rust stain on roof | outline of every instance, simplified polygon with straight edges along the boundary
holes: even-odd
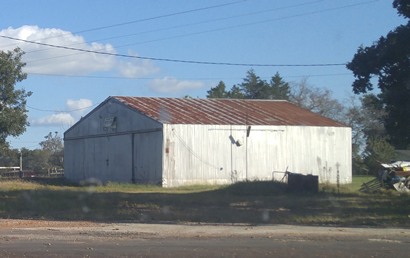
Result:
[[[304,126],[319,126],[346,127],[348,126],[299,107],[287,101],[275,100],[221,99],[198,99],[166,98],[132,97],[116,96],[111,98],[119,101],[125,105],[153,119],[166,124],[204,124],[227,125],[281,125]]]

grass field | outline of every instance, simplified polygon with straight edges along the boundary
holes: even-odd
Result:
[[[176,223],[227,223],[321,225],[392,227],[410,227],[410,195],[400,195],[392,190],[374,194],[365,194],[358,191],[362,182],[370,180],[370,177],[355,177],[352,184],[338,188],[323,184],[319,193],[310,193],[290,192],[284,184],[273,182],[244,182],[226,186],[195,186],[167,189],[156,186],[110,183],[104,186],[75,186],[60,179],[32,181],[0,181],[0,218],[51,220],[82,220],[102,222]]]

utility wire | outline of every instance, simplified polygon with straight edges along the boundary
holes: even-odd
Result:
[[[345,66],[347,63],[335,63],[313,64],[269,64],[247,63],[242,63],[220,62],[201,61],[177,59],[161,58],[152,57],[129,55],[112,53],[99,51],[82,49],[64,46],[50,44],[20,39],[8,36],[0,35],[0,37],[12,40],[28,43],[51,47],[56,48],[69,50],[82,52],[87,53],[99,54],[103,55],[120,57],[146,60],[167,62],[182,63],[192,64],[209,65],[237,66],[243,66],[250,67],[248,66],[257,67],[313,67],[336,66]]]
[[[216,19],[193,23],[176,26],[169,27],[135,33],[111,37],[95,40],[96,41],[108,40],[138,35],[150,33],[154,32],[167,31],[180,28],[192,26],[214,22],[227,20],[236,18],[241,17],[254,15],[269,12],[280,10],[288,9],[313,4],[324,1],[322,0],[315,0],[317,1],[306,2],[299,4],[264,10],[237,15]],[[155,42],[172,39],[192,36],[195,35],[202,34],[235,28],[252,25],[255,23],[250,23],[248,24],[241,24],[234,26],[219,28],[197,32],[190,33],[186,34],[173,36],[150,40],[139,42],[130,43],[118,46],[116,46],[116,49],[123,48],[129,46],[137,45],[147,43]],[[74,54],[62,55],[34,60],[27,63],[39,62],[43,61],[57,58],[61,58],[69,56],[78,55],[78,53]],[[40,49],[26,52],[26,54],[48,51],[49,48],[43,48],[45,49]],[[84,42],[67,45],[64,46],[72,46],[88,44],[91,42],[89,40],[88,42]],[[275,20],[281,20],[289,18],[293,18],[293,16],[287,16],[289,17],[278,18]],[[60,36],[50,37],[51,38],[55,38],[63,36],[61,34]],[[45,40],[44,39],[37,39],[39,40]],[[297,15],[297,17],[301,15]]]
[[[196,32],[188,33],[180,35],[172,36],[150,40],[139,42],[129,43],[124,45],[116,46],[117,50],[119,48],[148,43],[157,42],[159,41],[173,39],[187,37],[195,35],[204,34],[212,32],[225,31],[223,30],[235,29],[243,27],[256,25],[266,23],[283,20],[300,17],[321,13],[338,10],[368,4],[378,1],[379,0],[373,0],[371,1],[363,2],[342,6],[331,8],[323,9],[315,11],[307,12],[278,18],[268,19],[247,23],[240,24],[224,27],[212,29]]]
[[[29,72],[26,74],[33,75],[46,76],[65,77],[78,78],[101,79],[111,79],[134,80],[151,80],[158,79],[155,77],[145,77],[133,78],[117,76],[104,76],[82,75],[69,75],[61,74],[41,73]],[[315,77],[338,76],[342,76],[353,75],[350,73],[333,73],[329,74],[315,74],[299,75],[295,75],[281,76],[284,78],[296,78]],[[179,79],[188,80],[229,80],[244,79],[241,77],[233,77],[229,78],[213,77],[215,78],[209,77],[197,77],[193,78],[181,78]],[[270,77],[262,77],[260,78],[270,79]]]
[[[292,5],[263,10],[236,15],[215,19],[208,20],[192,23],[173,26],[160,28],[158,29],[142,31],[140,32],[109,37],[93,40],[94,42],[103,41],[140,35],[147,34],[155,32],[168,31],[173,29],[177,29],[204,24],[212,23],[222,21],[229,20],[242,17],[257,15],[264,13],[294,8],[318,3],[324,0],[316,0],[314,1],[306,2],[295,5]],[[49,49],[39,49],[37,50],[27,51],[26,54],[32,53],[39,52],[47,51]],[[89,41],[84,42],[67,45],[65,46],[76,46],[86,44],[91,42]],[[36,39],[39,40],[46,40],[46,39],[62,37],[67,34],[55,36],[53,37]],[[120,46],[116,47],[117,48],[128,46],[129,45]],[[70,34],[75,34],[79,32],[74,32]],[[153,41],[159,41],[160,39]],[[45,60],[44,58],[40,60]],[[164,38],[167,39],[169,38]]]
[[[45,112],[62,113],[70,113],[74,112],[91,108],[97,105],[98,104],[95,104],[93,105],[81,108],[69,110],[57,110],[41,109],[37,108],[29,106],[30,105],[25,105],[29,108],[37,111]]]
[[[168,39],[177,38],[218,31],[247,26],[276,21],[299,17],[315,14],[332,11],[373,3],[379,1],[377,0],[368,1],[362,2],[341,6],[314,11],[301,13],[299,14],[282,17],[271,19],[267,19],[250,23],[240,24],[232,26],[213,29],[200,32],[196,32],[188,34],[180,35],[164,38],[141,42],[134,43],[118,46],[115,48],[119,48],[137,44],[146,43]],[[136,35],[167,30],[195,25],[204,24],[217,21],[221,21],[235,18],[253,15],[257,14],[286,9],[308,5],[324,1],[322,0],[317,0],[315,1],[309,2],[277,8],[266,10],[259,11],[238,15],[222,18],[205,21],[177,26],[170,27],[154,30],[137,33],[130,34],[107,38],[101,39],[103,40],[112,39],[131,36]]]
[[[122,26],[131,24],[153,20],[163,18],[184,14],[201,11],[217,8],[223,7],[236,4],[243,2],[245,2],[248,0],[241,0],[239,1],[235,1],[217,5],[199,8],[183,11],[173,13],[146,18],[130,21],[111,25],[98,27],[90,29],[79,31],[74,34],[76,34],[93,31]]]
[[[347,63],[325,64],[258,64],[240,63],[218,62],[195,61],[191,60],[184,60],[148,57],[116,54],[99,51],[88,50],[76,48],[65,46],[60,46],[37,42],[25,40],[20,40],[28,43],[32,43],[56,48],[61,48],[83,52],[94,53],[99,54],[110,55],[114,55],[120,57],[134,58],[157,61],[162,61],[197,64],[220,65],[238,66],[273,67],[292,67],[299,66],[303,67],[314,66],[343,66]],[[259,24],[269,22],[304,16],[309,15],[325,12],[348,8],[371,3],[378,1],[379,0],[373,0],[371,1],[361,2],[353,4],[331,8],[324,9],[310,12],[303,13],[295,15],[259,21],[245,24],[241,24],[228,27],[214,29],[169,37],[151,40],[143,42],[131,43],[124,45],[118,46],[115,48],[120,48],[128,46],[164,40],[184,37],[212,32]],[[48,58],[32,61],[33,62],[55,58],[70,56],[70,55],[61,56]],[[304,5],[316,2],[306,2],[302,4]],[[19,39],[8,37],[9,39],[18,40]],[[294,6],[290,6],[288,7],[282,7],[285,8],[289,8]],[[7,38],[6,36],[0,36],[0,37]]]
[[[111,28],[127,25],[137,23],[149,21],[164,18],[180,15],[202,11],[212,9],[223,7],[240,3],[248,1],[249,0],[238,0],[240,1],[235,1],[217,5],[210,6],[183,11],[172,13],[146,18],[129,21],[110,25],[92,28],[73,32],[65,33],[61,35],[44,38],[38,39],[41,40],[45,40],[62,37],[66,35],[75,34],[85,33],[93,31],[101,30]]]

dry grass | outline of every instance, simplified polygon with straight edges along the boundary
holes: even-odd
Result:
[[[366,226],[391,226],[410,227],[410,196],[401,196],[394,192],[368,195],[356,192],[357,184],[343,187],[338,189],[333,186],[322,186],[320,193],[307,193],[289,192],[285,184],[270,182],[243,182],[228,186],[195,186],[167,189],[156,186],[110,183],[104,186],[75,186],[61,180],[33,181],[0,181],[0,218],[34,219],[49,220],[74,220],[153,223],[172,222],[211,223],[288,224],[311,225]]]

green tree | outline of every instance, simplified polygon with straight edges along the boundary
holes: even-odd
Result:
[[[15,137],[23,133],[28,125],[26,105],[26,98],[32,94],[31,92],[27,92],[23,89],[15,89],[16,83],[20,82],[27,78],[27,74],[22,70],[25,65],[22,61],[22,56],[24,53],[21,49],[17,48],[12,51],[0,51],[0,148],[8,148],[7,136],[11,136]]]
[[[54,135],[50,132],[46,137],[45,135],[45,140],[41,142],[40,143],[40,147],[41,145],[43,151],[45,151],[48,155],[48,160],[49,168],[62,168],[63,166],[63,162],[64,150],[62,138],[58,135],[58,132],[55,132]]]
[[[271,79],[269,87],[267,91],[268,95],[267,97],[270,99],[287,100],[289,100],[290,94],[290,87],[289,83],[285,82],[278,72],[271,78]]]
[[[226,92],[226,87],[224,82],[222,81],[220,81],[217,86],[213,87],[209,90],[207,92],[207,98],[228,98],[229,96],[229,94],[227,90]]]
[[[372,77],[378,77],[378,88],[382,92],[376,96],[382,104],[386,115],[383,120],[385,125],[388,136],[387,140],[397,148],[405,149],[410,147],[410,52],[410,20],[407,24],[399,26],[384,37],[382,37],[370,47],[360,47],[350,63],[347,64],[347,68],[351,70],[356,78],[353,84],[353,91],[357,94],[361,94],[373,90]],[[392,6],[398,10],[398,14],[406,18],[410,18],[410,0],[394,0]]]
[[[256,74],[253,69],[252,69],[248,71],[246,76],[241,84],[239,84],[239,88],[243,94],[245,99],[265,99],[269,98],[268,94],[269,88],[268,84],[258,76]]]
[[[383,108],[383,104],[377,96],[373,94],[365,94],[361,99],[361,120],[362,128],[364,135],[368,138],[383,138],[387,137],[385,127],[383,122],[386,116],[386,112]]]
[[[376,140],[385,140],[386,135],[383,123],[384,112],[381,108],[381,105],[376,96],[372,94],[364,94],[359,100],[353,96],[346,102],[345,106],[344,119],[341,121],[352,128],[352,165],[354,174],[366,174],[370,171],[374,171],[380,164],[376,162],[378,153],[389,152],[391,146],[388,144],[379,144],[377,149],[370,146],[375,145]],[[384,146],[385,150],[382,149]]]
[[[2,147],[4,148],[0,151],[0,166],[8,167],[15,166],[19,166],[19,156],[20,158],[19,150],[17,149],[10,149],[6,147]]]
[[[63,144],[62,139],[58,134],[58,132],[54,132],[54,136],[50,131],[49,134],[44,137],[45,139],[45,140],[39,143],[43,150],[46,150],[52,153],[55,153],[61,151],[63,148]]]
[[[380,163],[389,163],[394,159],[395,155],[395,148],[387,142],[385,138],[370,138],[367,145],[364,156],[364,162],[367,166],[369,170],[370,174],[375,174],[376,176],[380,169]]]
[[[40,149],[31,150],[23,148],[21,151],[22,152],[23,162],[23,169],[26,170],[32,170],[40,174],[47,174],[47,173],[51,167],[50,163],[49,165],[50,154],[49,152],[44,150]]]
[[[279,74],[278,72],[272,77],[270,83],[268,83],[264,80],[263,80],[252,70],[247,71],[247,75],[240,84],[232,86],[230,90],[227,89],[225,83],[221,80],[217,86],[216,86],[207,91],[207,98],[220,98],[243,99],[278,99],[289,100],[290,92],[290,88],[289,83],[285,82]]]
[[[233,85],[233,86],[229,92],[228,93],[228,98],[237,99],[244,99],[245,97],[241,90],[240,89],[237,85]]]

